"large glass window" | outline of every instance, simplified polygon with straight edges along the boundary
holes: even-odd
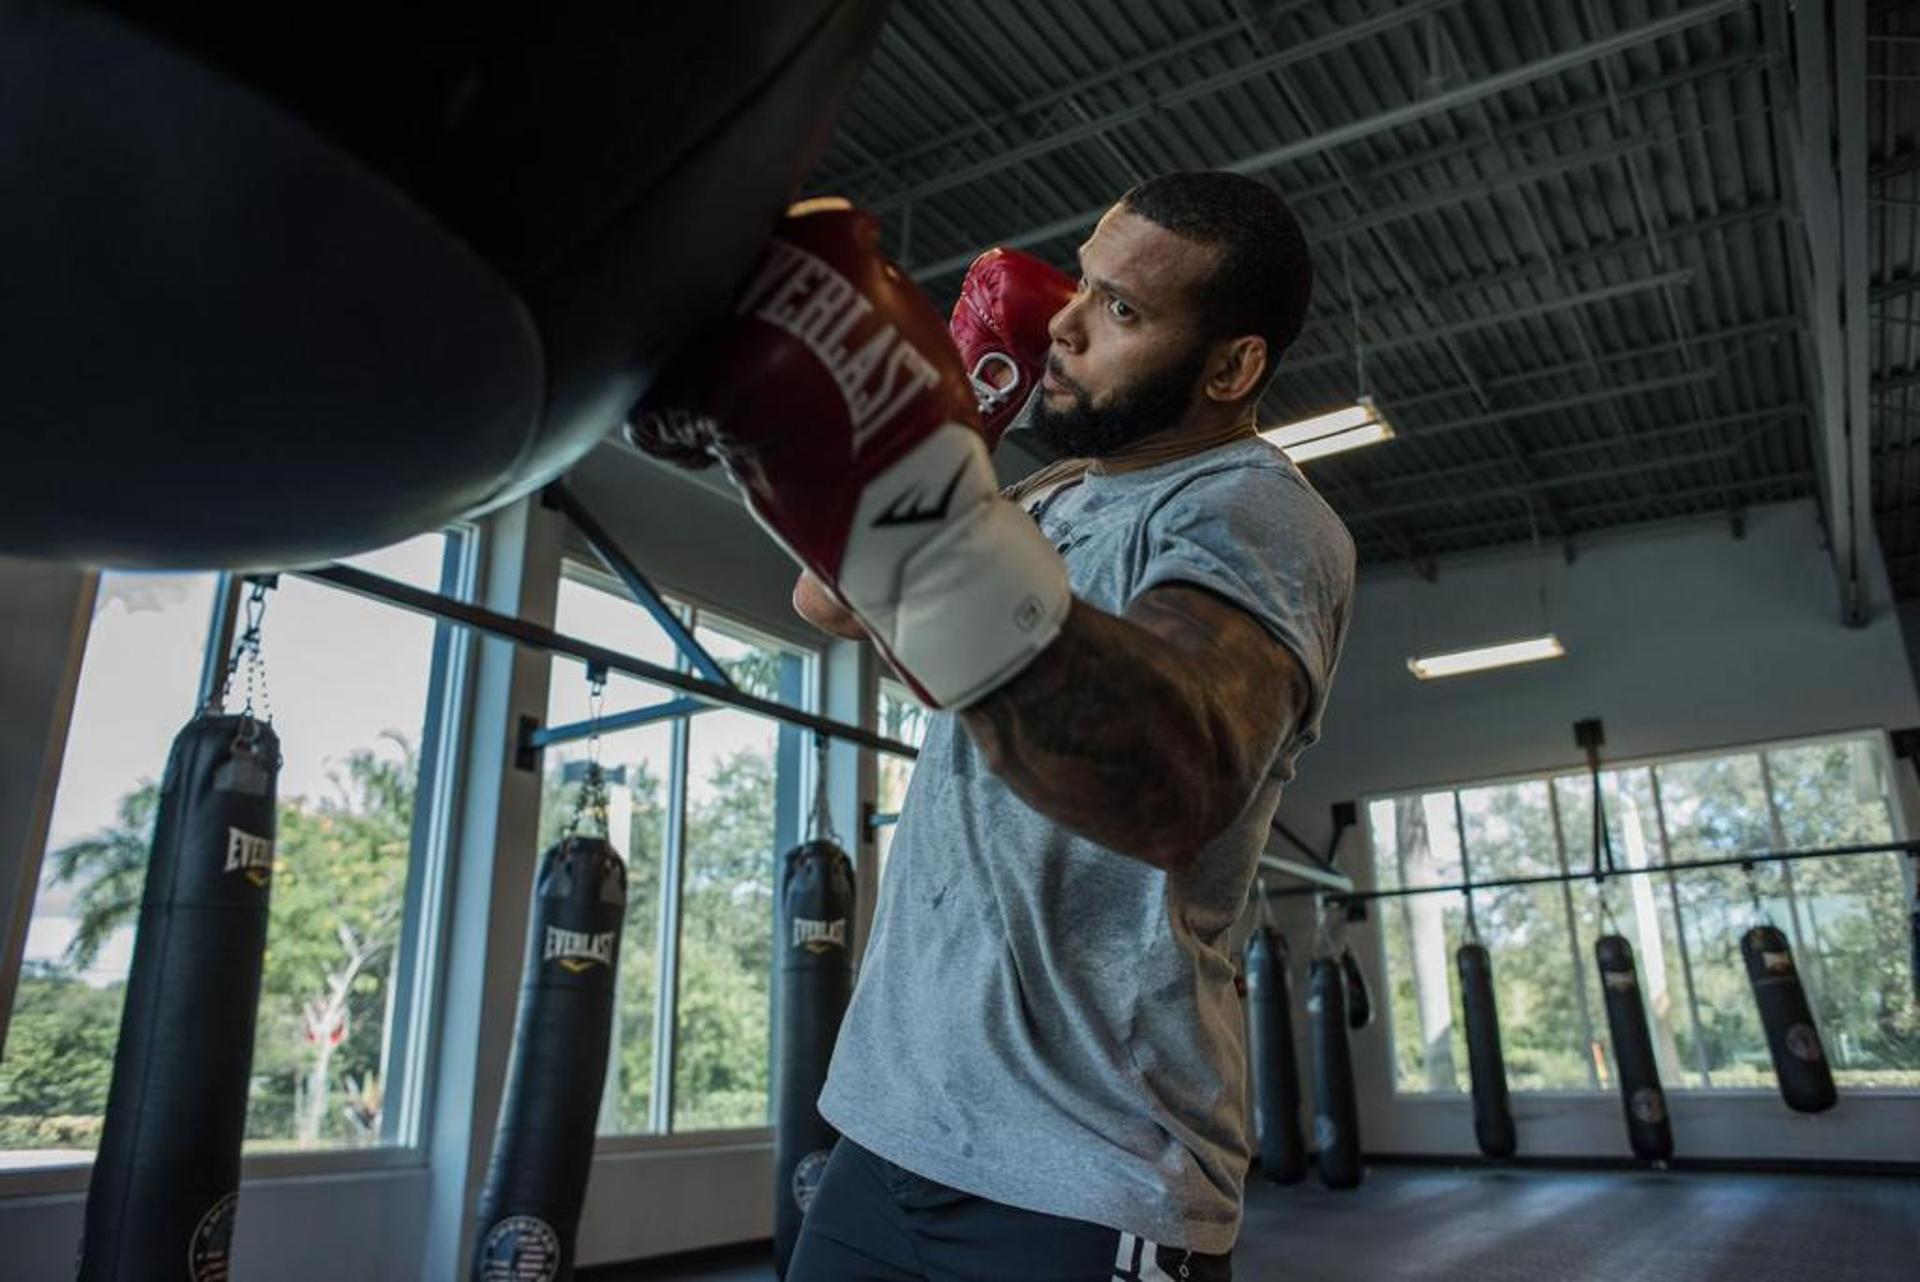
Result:
[[[801,752],[803,735],[762,717],[729,709],[694,716],[688,726],[686,850],[683,875],[673,1128],[681,1131],[764,1125],[769,1120],[771,964],[776,861],[801,837],[801,786],[811,754]],[[713,617],[695,636],[746,693],[804,707],[809,686],[809,666],[801,653]]]
[[[1772,1088],[1774,1077],[1738,947],[1743,932],[1762,916],[1788,933],[1842,1088],[1920,1087],[1920,1031],[1907,972],[1907,925],[1898,855],[1761,865],[1751,877],[1737,867],[1489,890],[1474,895],[1479,934],[1492,955],[1510,1081],[1519,1090],[1612,1089],[1612,1055],[1591,955],[1594,938],[1617,930],[1633,943],[1662,1078],[1675,1089]],[[1755,851],[1887,841],[1893,833],[1885,754],[1879,737],[1862,735],[1603,770],[1600,783],[1614,860],[1624,868],[1719,858]],[[1588,775],[1569,775],[1374,799],[1368,807],[1377,885],[1388,888],[1495,879],[1588,869],[1593,859],[1593,787]],[[1376,906],[1386,954],[1397,1089],[1407,1092],[1461,1091],[1467,1084],[1454,953],[1468,931],[1463,895],[1389,897]]]
[[[644,721],[603,735],[598,753],[612,785],[609,827],[629,866],[629,898],[618,982],[616,1035],[600,1126],[604,1136],[765,1126],[771,1086],[770,1001],[776,859],[802,837],[811,781],[810,737],[754,714],[719,708],[652,718],[637,715],[680,698],[670,689],[613,675],[606,691],[604,716]],[[676,613],[741,690],[798,707],[811,706],[815,676],[814,656],[709,611],[674,605]],[[606,578],[579,567],[570,567],[559,593],[558,630],[669,667],[688,668],[659,624]],[[558,836],[573,806],[587,745],[579,740],[546,750],[542,841]],[[555,661],[547,724],[576,725],[589,717],[584,669],[577,662]]]
[[[247,1126],[249,1151],[353,1147],[404,1141],[395,1102],[415,1014],[410,986],[399,983],[416,931],[408,932],[409,883],[439,851],[423,786],[443,773],[424,769],[426,754],[440,754],[446,739],[452,628],[433,619],[288,576],[269,599],[265,632],[266,677],[283,756],[274,885]],[[457,540],[436,532],[353,560],[357,567],[419,587],[459,594],[461,557]]]
[[[160,781],[172,738],[194,709],[217,582],[215,576],[108,572],[98,584],[41,870],[0,1067],[0,1169],[88,1160],[98,1144],[105,1107]]]
[[[419,1085],[404,1069],[419,1058],[415,1024],[423,872],[438,855],[443,807],[432,803],[450,745],[454,630],[415,615],[286,576],[268,598],[265,626],[266,688],[258,707],[271,715],[282,745],[275,869],[247,1119],[248,1151],[353,1147],[407,1141],[413,1110],[397,1106]],[[215,577],[107,573],[97,594],[0,1081],[0,1164],[19,1166],[86,1159],[98,1145],[161,776],[172,737],[193,712],[219,584]],[[457,592],[464,586],[464,539],[436,533],[354,559],[357,566],[430,589]]]

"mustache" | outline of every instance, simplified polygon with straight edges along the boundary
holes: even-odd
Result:
[[[1065,373],[1057,355],[1049,355],[1046,364],[1046,373],[1081,400],[1089,399],[1085,388]]]

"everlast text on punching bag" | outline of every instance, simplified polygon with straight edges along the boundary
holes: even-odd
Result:
[[[203,714],[179,731],[167,762],[140,911],[102,1139],[91,1176],[78,1277],[88,1282],[155,1278],[227,1282],[238,1187],[249,1077],[267,933],[274,852],[279,741],[271,727],[253,717]]]
[[[1762,1022],[1781,1094],[1790,1108],[1811,1114],[1829,1109],[1838,1101],[1834,1080],[1785,934],[1768,923],[1750,928],[1741,939],[1741,950]]]
[[[534,903],[512,1052],[490,1167],[480,1199],[472,1276],[475,1282],[563,1282],[571,1278],[576,1232],[590,1169],[610,1043],[615,977],[627,894],[625,865],[604,836],[566,836],[543,856]]]
[[[1263,1173],[1269,1179],[1282,1184],[1296,1183],[1306,1175],[1307,1157],[1300,1121],[1300,1091],[1287,968],[1287,947],[1282,935],[1262,924],[1249,933],[1245,957],[1249,1019],[1249,1036],[1258,1152]]]
[[[1632,1151],[1644,1161],[1662,1161],[1672,1156],[1673,1138],[1630,941],[1617,934],[1599,937],[1594,946]]]
[[[788,853],[782,864],[775,941],[776,992],[775,1251],[777,1273],[784,1278],[808,1206],[838,1135],[815,1108],[852,990],[850,925],[855,907],[854,871],[849,857],[834,840],[808,840]]]
[[[1331,1189],[1357,1188],[1362,1178],[1358,1114],[1351,1060],[1342,969],[1336,957],[1322,956],[1310,962],[1307,1007],[1311,1035],[1314,1100],[1314,1136],[1321,1179]]]

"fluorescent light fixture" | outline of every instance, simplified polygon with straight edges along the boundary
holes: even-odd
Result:
[[[1408,667],[1417,678],[1426,680],[1561,657],[1567,653],[1556,635],[1549,635],[1408,660]]]
[[[1392,438],[1394,434],[1392,427],[1370,397],[1361,397],[1356,405],[1261,431],[1261,436],[1287,453],[1296,463],[1380,442]]]

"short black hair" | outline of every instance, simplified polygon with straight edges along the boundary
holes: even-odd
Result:
[[[1313,285],[1313,270],[1304,233],[1287,201],[1269,187],[1246,176],[1224,171],[1191,171],[1166,174],[1138,184],[1122,197],[1121,206],[1169,231],[1219,251],[1219,261],[1201,299],[1213,337],[1259,336],[1267,340],[1269,377],[1303,328]]]

